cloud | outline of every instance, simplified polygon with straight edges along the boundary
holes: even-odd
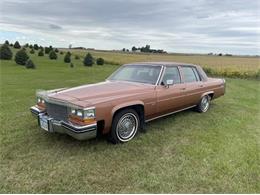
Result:
[[[2,32],[11,32],[21,33],[30,40],[39,42],[40,44],[47,45],[51,44],[59,46],[68,46],[70,42],[75,46],[79,46],[92,47],[102,49],[120,49],[124,47],[139,46],[149,44],[153,47],[161,48],[175,52],[217,52],[243,54],[259,54],[259,37],[260,33],[259,24],[259,6],[258,1],[252,1],[248,4],[243,0],[224,0],[220,2],[215,0],[184,0],[180,1],[176,0],[131,0],[127,1],[123,0],[76,0],[72,1],[64,0],[2,0],[0,3],[1,11],[0,24]],[[4,41],[8,37],[1,35],[0,41]]]

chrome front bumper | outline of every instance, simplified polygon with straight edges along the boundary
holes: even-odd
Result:
[[[97,124],[93,124],[84,126],[79,126],[69,123],[62,121],[56,120],[50,117],[44,112],[38,109],[38,108],[34,106],[30,108],[31,113],[38,119],[38,123],[40,127],[40,122],[41,118],[44,118],[45,121],[47,121],[48,125],[47,124],[48,127],[46,131],[51,132],[55,132],[69,135],[76,139],[81,140],[85,140],[89,139],[94,138],[97,136]]]

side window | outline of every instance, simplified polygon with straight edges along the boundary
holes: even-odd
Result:
[[[195,74],[197,81],[201,81],[201,79],[196,68],[193,68],[193,70]]]
[[[162,80],[162,84],[166,84],[166,81],[169,80],[173,80],[173,83],[176,84],[181,83],[181,80],[179,72],[177,67],[166,67],[164,75]]]
[[[191,82],[196,82],[197,80],[197,79],[192,67],[182,67],[181,69],[182,71],[184,82],[188,83]]]

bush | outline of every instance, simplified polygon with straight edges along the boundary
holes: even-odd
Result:
[[[98,65],[103,65],[104,63],[104,59],[102,58],[97,58],[96,63]]]
[[[71,57],[70,59],[71,54],[70,56],[69,52],[67,52],[64,58],[64,62],[66,63],[70,63],[71,61]]]
[[[29,48],[32,49],[33,47],[32,43],[31,45],[30,43]]]
[[[60,51],[60,54],[63,55],[65,53],[62,51]]]
[[[70,67],[73,68],[74,66],[74,64],[72,63],[70,63]]]
[[[84,65],[87,66],[92,66],[94,62],[94,60],[91,54],[89,53],[88,52],[84,60]]]
[[[7,39],[4,44],[9,45],[9,41]]]
[[[41,50],[38,52],[38,56],[44,56],[44,54],[43,50]]]
[[[55,51],[51,50],[53,51],[50,51],[49,55],[49,59],[54,60],[58,59],[57,58],[57,53],[56,55]]]
[[[23,46],[27,48],[29,47],[29,44],[27,43]]]
[[[33,48],[34,50],[38,50],[39,48],[40,47],[36,44],[34,44]]]
[[[77,55],[75,55],[75,59],[78,60],[81,58]]]
[[[13,44],[11,43],[10,42],[10,46],[13,47]]]
[[[27,69],[35,69],[36,67],[34,63],[33,64],[32,60],[28,59],[30,60],[27,60],[26,65],[25,65]]]
[[[3,44],[0,48],[0,59],[9,60],[11,60],[13,55],[11,50],[7,44]]]
[[[14,48],[18,49],[22,48],[21,47],[18,41],[16,41],[14,45]]]
[[[56,48],[55,51],[57,53],[60,51]]]
[[[48,47],[46,47],[44,48],[45,54],[49,54],[50,52],[50,48]]]
[[[33,48],[30,50],[31,55],[32,54],[36,53],[35,52]]]
[[[22,49],[18,51],[15,56],[15,62],[20,65],[25,65],[27,60],[29,59],[29,57],[24,49]]]

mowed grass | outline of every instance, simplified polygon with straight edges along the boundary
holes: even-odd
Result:
[[[51,89],[63,87],[71,87],[88,83],[94,83],[103,80],[115,70],[118,66],[109,65],[88,67],[83,67],[81,60],[74,60],[75,68],[70,68],[61,57],[56,61],[49,60],[46,56],[39,58],[35,54],[32,58],[37,66],[37,70],[30,70],[16,64],[12,61],[1,61],[1,106],[0,110],[1,124],[0,150],[1,154],[0,187],[0,193],[148,193],[251,193],[260,193],[260,171],[259,162],[260,153],[259,104],[260,81],[235,79],[226,79],[227,83],[226,95],[212,102],[210,110],[204,115],[190,110],[157,120],[146,125],[147,133],[141,133],[133,140],[126,144],[112,145],[104,138],[87,141],[78,141],[66,135],[50,134],[38,128],[36,120],[29,113],[29,107],[35,103],[35,90],[40,89]]]

